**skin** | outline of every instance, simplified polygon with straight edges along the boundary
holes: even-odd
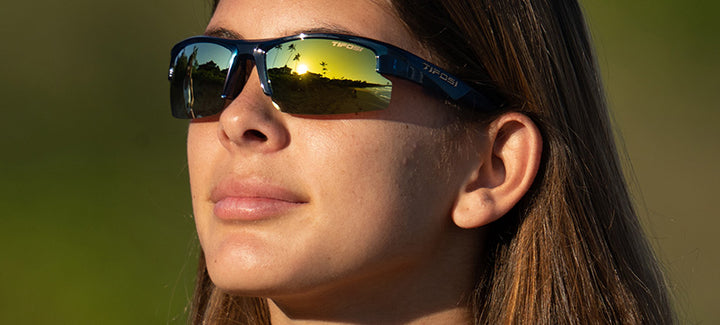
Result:
[[[532,159],[533,147],[539,160],[540,140],[528,143],[522,135],[535,134],[525,126],[532,123],[521,114],[509,115],[488,127],[488,135],[472,142],[459,135],[451,110],[439,101],[424,94],[418,85],[394,79],[391,106],[386,110],[356,114],[308,117],[278,112],[261,89],[255,71],[242,92],[220,115],[191,121],[188,134],[188,162],[196,226],[211,278],[218,287],[235,294],[268,297],[273,324],[316,323],[426,323],[459,324],[469,322],[466,300],[474,285],[475,261],[481,253],[481,226],[501,216],[517,202],[533,181],[535,167],[513,167],[504,161]],[[335,1],[225,0],[220,3],[205,33],[220,36],[236,35],[248,39],[274,38],[316,30],[336,31],[372,38],[396,45],[426,58],[430,57],[410,35],[385,3],[369,1]],[[498,141],[514,148],[508,153],[492,146]],[[513,170],[523,171],[516,178]]]

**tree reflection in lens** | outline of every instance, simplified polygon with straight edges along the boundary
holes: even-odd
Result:
[[[328,114],[349,113],[385,109],[389,103],[391,92],[391,82],[375,71],[375,55],[371,50],[357,45],[347,46],[339,46],[331,40],[321,39],[292,40],[287,46],[276,46],[267,52],[268,75],[273,93],[273,100],[283,112],[302,114]],[[292,59],[295,69],[287,65]],[[277,65],[277,61],[286,63],[282,66]]]

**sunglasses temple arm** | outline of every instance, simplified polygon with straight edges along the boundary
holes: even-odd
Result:
[[[497,109],[499,105],[484,95],[444,70],[422,59],[404,58],[394,55],[389,54],[379,56],[377,69],[379,73],[386,74],[412,81],[422,85],[426,88],[439,92],[445,95],[450,99],[468,108],[488,111]]]

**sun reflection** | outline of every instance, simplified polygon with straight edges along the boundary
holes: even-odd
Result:
[[[297,68],[297,73],[299,74],[303,74],[307,73],[308,69],[307,65],[303,64],[299,64]]]

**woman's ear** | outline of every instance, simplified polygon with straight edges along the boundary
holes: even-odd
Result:
[[[537,127],[531,119],[522,113],[510,112],[500,116],[489,125],[487,130],[488,134],[484,144],[478,145],[477,160],[474,165],[475,169],[470,173],[461,189],[452,212],[452,217],[455,224],[462,228],[475,228],[491,223],[506,214],[526,194],[533,182],[540,164],[542,149],[542,137]]]

